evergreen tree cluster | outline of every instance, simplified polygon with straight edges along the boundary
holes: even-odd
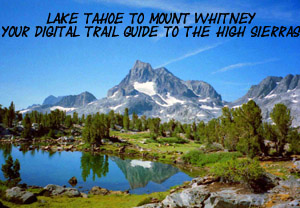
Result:
[[[1,104],[0,107],[0,123],[3,123],[6,127],[11,128],[13,127],[14,123],[14,121],[18,120],[22,120],[22,115],[17,113],[15,110],[15,107],[13,102],[12,101],[9,107],[10,108],[2,108]]]
[[[125,109],[124,114],[116,113],[112,110],[107,114],[82,115],[80,118],[75,111],[72,116],[62,111],[56,110],[45,114],[34,111],[27,114],[24,117],[14,110],[14,105],[12,102],[9,108],[0,109],[0,122],[9,128],[14,127],[14,124],[22,120],[23,130],[21,135],[25,138],[40,137],[47,135],[52,138],[56,138],[56,131],[62,127],[69,129],[75,124],[84,126],[82,133],[83,137],[87,143],[99,145],[102,143],[102,139],[109,138],[110,129],[120,129],[136,131],[149,131],[151,139],[155,140],[159,137],[174,137],[181,138],[184,134],[187,139],[200,143],[211,144],[215,142],[222,144],[222,146],[230,151],[239,151],[246,155],[252,157],[263,154],[269,154],[268,146],[265,145],[265,139],[274,142],[277,155],[283,155],[285,144],[290,143],[290,150],[294,153],[300,153],[300,136],[296,129],[291,128],[292,120],[289,109],[283,104],[276,104],[270,114],[273,123],[263,122],[261,109],[253,100],[252,100],[238,108],[229,109],[227,106],[222,109],[222,114],[219,118],[213,119],[206,123],[202,121],[198,123],[194,122],[191,124],[183,124],[172,119],[167,122],[162,123],[160,118],[146,118],[146,116],[139,116],[133,111],[130,117],[128,108]],[[33,123],[37,126],[33,132],[32,128]]]

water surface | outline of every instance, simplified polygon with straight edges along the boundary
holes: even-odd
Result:
[[[99,155],[93,155],[89,153],[79,152],[61,152],[51,153],[40,150],[20,151],[19,148],[11,145],[0,145],[0,164],[3,164],[8,155],[12,156],[14,160],[19,159],[21,166],[20,172],[22,181],[20,182],[30,185],[46,186],[48,184],[66,185],[68,187],[72,186],[67,182],[71,177],[75,176],[79,182],[75,187],[82,191],[86,192],[94,186],[98,186],[112,190],[128,190],[132,193],[140,194],[164,191],[168,190],[171,186],[182,184],[183,182],[192,179],[188,175],[182,172],[177,168],[171,165],[157,162],[123,159],[115,156]],[[0,172],[0,179],[4,180],[2,172]]]

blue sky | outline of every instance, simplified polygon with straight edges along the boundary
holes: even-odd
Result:
[[[185,37],[181,35],[175,38],[126,38],[122,37],[114,38],[87,38],[83,36],[76,38],[35,38],[31,36],[27,38],[0,38],[0,103],[4,106],[8,106],[11,101],[15,102],[17,109],[26,108],[29,104],[42,103],[44,98],[51,94],[57,96],[63,95],[78,94],[84,91],[89,91],[99,98],[105,97],[108,89],[119,83],[126,75],[137,59],[149,63],[154,67],[164,66],[175,75],[184,80],[202,80],[211,84],[222,96],[223,100],[232,101],[244,95],[251,85],[258,83],[267,76],[283,76],[300,73],[300,42],[299,38],[251,38],[247,37],[241,38],[217,38],[213,37],[201,38]],[[49,11],[53,14],[57,12],[80,12],[78,26],[82,32],[84,17],[83,12],[123,12],[127,14],[131,12],[144,12],[146,17],[152,12],[257,12],[256,16],[251,25],[290,26],[300,26],[300,1],[276,1],[272,0],[264,1],[259,0],[255,1],[219,1],[147,0],[143,1],[137,0],[54,0],[50,1],[32,0],[0,0],[0,26],[19,25],[25,25],[33,27],[37,25],[45,25]],[[124,18],[127,24],[128,19]]]

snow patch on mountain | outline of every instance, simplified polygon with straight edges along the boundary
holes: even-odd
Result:
[[[155,89],[155,83],[153,82],[143,82],[145,83],[134,82],[133,86],[135,89],[136,90],[147,95],[152,96],[156,94]]]
[[[210,110],[219,110],[222,108],[208,106],[206,105],[201,105],[202,110],[203,109]]]
[[[110,107],[110,109],[115,111],[117,109],[123,105],[123,102],[122,104],[112,107]]]
[[[269,99],[277,96],[277,94],[270,94],[268,95],[264,98]]]
[[[232,106],[232,108],[239,108],[243,105],[235,105],[237,106]]]
[[[118,93],[119,92],[115,92],[112,96],[109,97],[111,98],[116,98]]]
[[[296,94],[293,94],[290,96],[294,98],[299,96]]]
[[[170,93],[167,93],[166,98],[162,98],[164,97],[160,95],[157,95],[167,104],[161,104],[157,102],[160,105],[166,107],[168,107],[178,103],[183,104],[186,102],[181,100],[180,100],[170,95]]]
[[[88,105],[93,105],[97,103],[97,101],[93,101],[93,102],[88,103]]]
[[[208,102],[210,100],[209,96],[208,98],[202,99],[198,99],[199,102]]]
[[[23,114],[30,111],[32,109],[27,109],[19,111],[19,113]]]
[[[57,109],[61,111],[69,112],[70,111],[74,111],[76,108],[71,107],[73,108],[68,108],[60,106],[54,106],[49,109],[52,111],[57,110]]]

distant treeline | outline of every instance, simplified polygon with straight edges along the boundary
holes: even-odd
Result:
[[[34,111],[28,113],[23,116],[15,110],[13,101],[9,107],[3,109],[0,104],[0,123],[3,123],[6,127],[14,129],[20,127],[19,122],[22,121],[22,129],[21,136],[25,138],[40,137],[58,138],[58,129],[65,128],[70,129],[74,128],[73,124],[83,125],[82,136],[86,142],[93,144],[101,145],[101,140],[105,138],[110,138],[110,129],[119,129],[141,131],[149,131],[152,140],[157,140],[158,137],[184,137],[199,143],[210,144],[217,142],[230,151],[239,151],[251,157],[271,154],[282,155],[285,151],[284,147],[289,143],[289,153],[300,153],[300,136],[297,129],[291,127],[292,119],[289,109],[283,104],[276,104],[270,114],[273,123],[263,122],[261,110],[259,106],[251,99],[249,102],[238,108],[233,108],[223,107],[222,114],[219,118],[213,119],[206,123],[202,121],[198,123],[194,122],[191,124],[183,124],[172,119],[168,122],[162,123],[160,118],[146,118],[146,116],[139,116],[135,113],[130,117],[126,107],[124,114],[116,113],[112,110],[107,114],[102,114],[98,113],[91,115],[83,115],[79,117],[77,112],[73,112],[72,116],[63,111],[56,110],[45,114]],[[266,140],[271,141],[276,151],[270,152],[270,147],[266,144]],[[32,128],[34,122],[36,126],[34,130]]]

